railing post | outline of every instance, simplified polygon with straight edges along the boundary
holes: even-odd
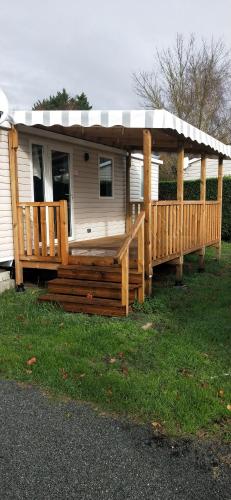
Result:
[[[126,315],[128,315],[129,311],[129,247],[128,247],[125,252],[123,256],[121,264],[122,270],[122,306],[125,306]]]
[[[15,264],[15,279],[17,287],[23,284],[23,269],[20,261],[19,248],[19,239],[18,216],[18,210],[17,206],[18,200],[18,188],[17,165],[17,160],[18,138],[18,132],[13,126],[9,132],[9,167],[10,171],[11,193],[12,219],[13,225],[14,256]]]
[[[142,284],[138,289],[138,299],[139,303],[143,303],[144,301],[145,290],[144,289],[144,239],[144,223],[142,223],[138,232],[137,238],[138,250],[138,272],[140,272],[142,276]]]
[[[221,244],[222,224],[222,203],[223,183],[223,158],[219,156],[218,171],[218,185],[217,200],[219,203],[219,240],[218,244],[216,248],[217,252],[217,259],[220,260],[221,254]]]
[[[152,237],[151,239],[152,230],[151,223],[152,225],[151,200],[151,165],[152,143],[152,136],[150,130],[146,129],[143,132],[143,147],[144,169],[144,199],[145,221],[144,231],[145,247],[145,290],[147,295],[151,295],[152,287],[152,277],[153,273],[152,260]]]
[[[202,204],[202,212],[200,232],[200,238],[202,246],[198,253],[199,257],[199,270],[200,272],[204,271],[205,267],[205,252],[206,236],[205,238],[206,232],[206,162],[207,160],[205,154],[201,155],[201,167],[200,188],[200,199],[203,203]]]
[[[176,274],[176,285],[180,285],[182,283],[183,273],[183,233],[184,235],[183,226],[183,212],[184,208],[183,204],[184,196],[184,147],[180,146],[178,153],[177,168],[177,199],[179,203],[179,208],[180,212],[179,217],[179,244],[180,256],[177,261]]]
[[[69,251],[68,238],[68,214],[67,201],[63,199],[60,203],[60,232],[61,246],[60,244],[61,250],[61,258],[63,266],[68,264]]]

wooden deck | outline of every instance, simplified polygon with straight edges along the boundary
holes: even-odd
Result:
[[[131,303],[136,297],[141,303],[144,299],[144,269],[145,259],[144,232],[145,214],[141,207],[134,203],[131,212],[131,225],[127,233],[108,237],[78,241],[68,241],[67,230],[68,226],[66,201],[51,203],[18,203],[19,239],[19,256],[21,268],[37,268],[57,270],[58,278],[49,285],[49,294],[41,299],[61,302],[66,310],[80,312],[97,313],[101,310],[104,315],[121,315],[128,314]],[[183,265],[183,255],[193,252],[203,252],[206,246],[219,244],[221,219],[220,215],[221,205],[220,201],[161,201],[152,203],[151,208],[150,242],[151,252],[151,271],[156,266],[165,262],[174,261],[178,267]]]

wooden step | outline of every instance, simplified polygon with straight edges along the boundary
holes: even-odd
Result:
[[[87,289],[96,288],[102,288],[117,289],[121,290],[121,283],[119,282],[113,282],[89,280],[78,279],[60,278],[56,278],[48,282],[48,288],[49,290],[50,286],[57,285],[66,286],[74,288],[74,287],[83,286],[89,288]],[[132,291],[138,288],[138,284],[130,284],[129,287]]]
[[[93,295],[93,297],[103,298],[116,299],[121,300],[122,294],[121,289],[117,288],[99,287],[97,289],[97,285],[91,287],[85,286],[74,286],[62,284],[55,284],[51,282],[48,283],[48,289],[50,293],[59,294],[68,294],[76,296],[81,296],[86,297],[89,293]],[[129,299],[130,303],[134,302],[136,295],[136,289],[129,289]]]
[[[47,302],[48,301],[56,302],[61,304],[65,303],[84,304],[103,306],[113,307],[117,307],[117,308],[121,306],[121,300],[102,298],[98,298],[96,297],[90,298],[87,296],[83,296],[69,295],[54,293],[46,293],[48,294],[44,294],[39,297],[39,301],[43,302],[43,301]]]
[[[65,311],[75,313],[81,313],[98,315],[103,316],[118,317],[122,316],[126,316],[126,310],[125,306],[116,307],[102,306],[85,304],[65,303],[61,305]]]
[[[78,265],[78,269],[72,269],[68,267],[60,268],[58,270],[58,278],[69,278],[81,280],[100,281],[110,282],[114,283],[116,282],[121,283],[121,279],[122,273],[121,268],[117,268],[115,271],[113,268],[105,271],[100,270],[95,265],[90,269],[84,269],[79,266]],[[141,284],[142,280],[142,274],[137,271],[133,270],[129,272],[129,283],[134,284]]]
[[[117,264],[109,265],[110,266],[94,265],[88,265],[82,264],[84,265],[71,265],[67,264],[69,265],[59,265],[59,270],[69,270],[76,271],[83,270],[87,271],[92,270],[113,272],[118,270],[119,272],[121,269],[121,265]]]

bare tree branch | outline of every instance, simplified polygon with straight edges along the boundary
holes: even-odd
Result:
[[[199,44],[192,33],[187,41],[182,35],[178,34],[173,46],[161,51],[157,50],[154,60],[154,67],[152,71],[142,71],[133,75],[134,90],[144,106],[148,108],[164,108],[184,119],[199,128],[225,142],[231,142],[231,62],[230,53],[221,40],[216,41],[212,39],[208,42],[202,39]]]

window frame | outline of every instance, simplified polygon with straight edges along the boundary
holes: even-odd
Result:
[[[108,154],[108,156],[101,153],[99,154],[98,155],[98,180],[99,198],[101,200],[113,200],[114,198],[114,157],[110,155],[110,157]],[[100,159],[103,158],[104,158],[111,161],[112,169],[112,180],[111,178],[112,186],[112,195],[110,196],[101,196],[100,191],[100,181],[101,183],[100,174]]]

